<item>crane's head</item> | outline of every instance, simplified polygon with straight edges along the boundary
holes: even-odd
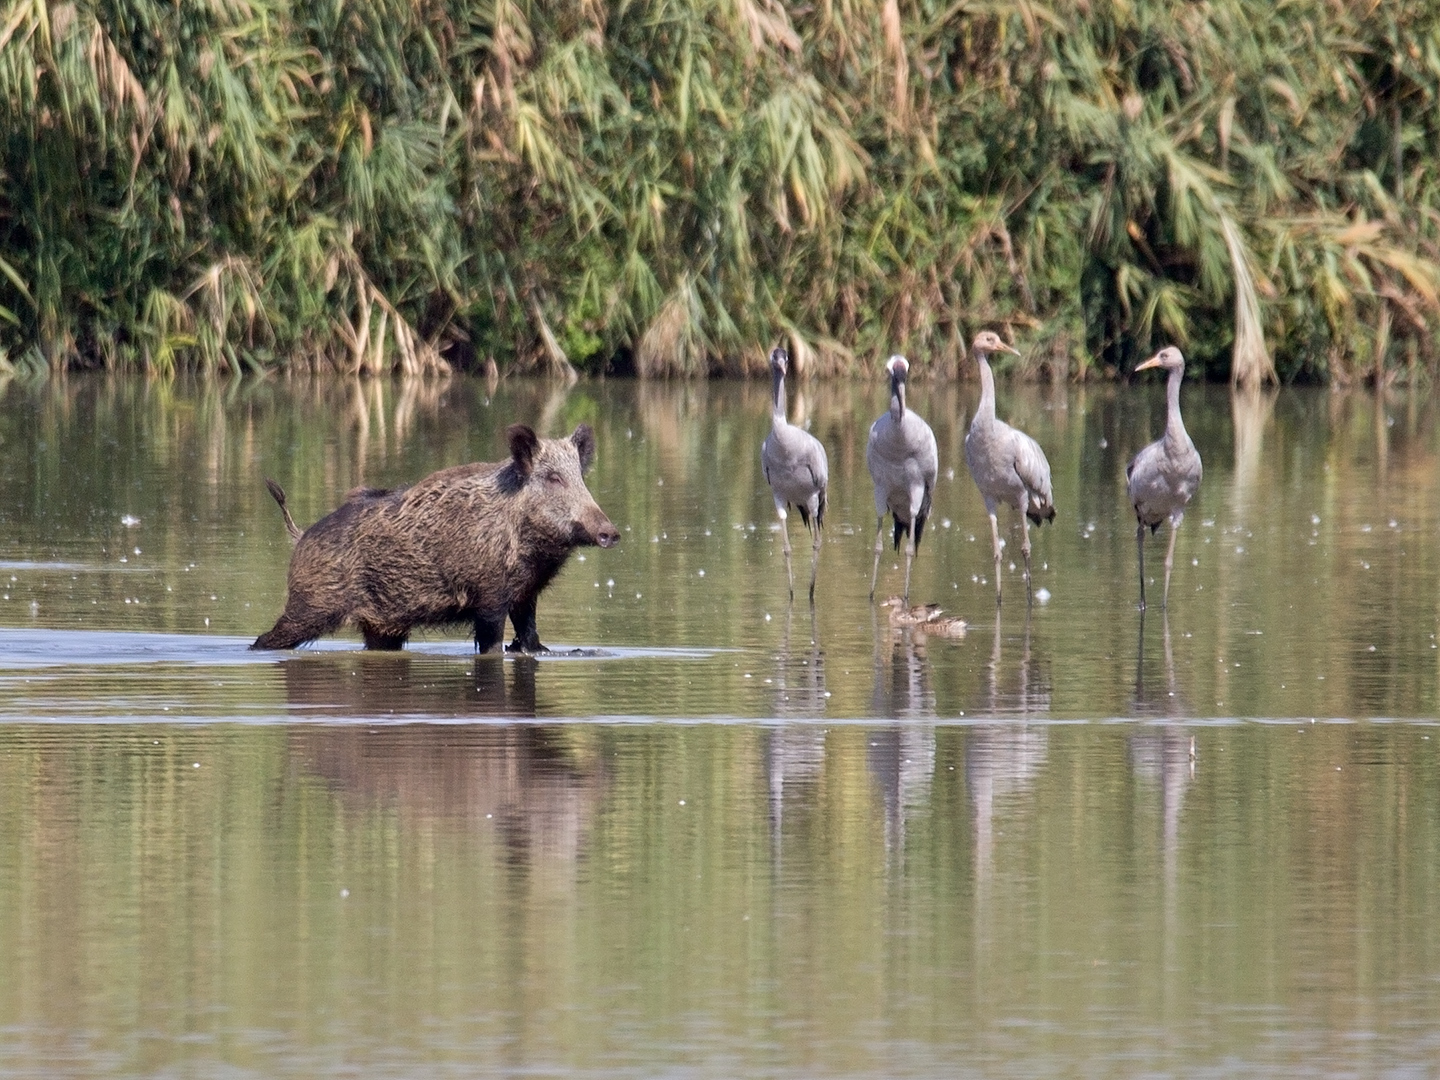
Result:
[[[993,331],[986,330],[980,332],[974,339],[972,348],[977,355],[995,352],[1005,352],[1020,356],[1020,351],[1007,344]]]
[[[906,409],[906,382],[908,374],[909,363],[903,355],[895,354],[890,357],[885,366],[890,379],[891,415],[896,423],[901,423]]]
[[[1167,346],[1134,369],[1137,373],[1144,370],[1155,368],[1163,368],[1168,371],[1179,370],[1183,372],[1185,364],[1184,356],[1179,349],[1173,346]]]
[[[771,350],[769,357],[769,364],[772,371],[783,376],[788,372],[789,356],[787,351],[782,347],[777,347]]]

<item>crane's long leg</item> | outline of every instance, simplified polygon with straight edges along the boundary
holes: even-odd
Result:
[[[914,535],[915,527],[912,519],[906,547],[905,581],[904,588],[904,602],[908,605],[911,569],[916,550]]]
[[[1168,595],[1178,524],[1172,520],[1170,524],[1170,532],[1165,563],[1164,590],[1162,600],[1162,611],[1168,610]]]
[[[877,520],[877,530],[874,551],[874,562],[872,570],[872,581],[870,589],[870,600],[873,601],[878,577],[878,568],[880,559],[883,552],[883,535],[884,517],[882,513]]]
[[[1142,612],[1146,611],[1145,592],[1144,559],[1143,555],[1145,527],[1144,522],[1137,524],[1137,550],[1139,570],[1140,597],[1138,610]]]
[[[997,514],[993,508],[987,508],[992,536],[992,543],[994,558],[994,572],[996,591],[996,598],[997,608],[1001,603],[1002,593],[1001,562],[1002,552],[998,528]]]
[[[1025,577],[1027,592],[1027,609],[1033,601],[1033,592],[1031,576],[1031,547],[1028,532],[1028,519],[1022,510],[1021,516],[1022,532],[1022,552],[1025,569]]]
[[[788,535],[787,514],[786,509],[777,503],[777,514],[782,528],[783,550],[787,572],[787,578],[789,585],[789,594],[792,601],[794,596],[792,558],[792,550]]]
[[[815,592],[815,588],[818,570],[818,561],[820,553],[822,540],[819,524],[812,519],[812,571],[809,592],[810,601],[813,607]]]

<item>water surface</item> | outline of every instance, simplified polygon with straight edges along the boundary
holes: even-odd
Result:
[[[809,389],[795,411],[829,447],[832,486],[817,605],[788,604],[773,511],[757,462],[769,415],[765,387],[728,384],[431,384],[268,382],[218,387],[80,378],[0,392],[0,1076],[628,1075],[633,1076],[1433,1075],[1440,1050],[1440,901],[1435,410],[1427,399],[1298,391],[1233,399],[1223,388],[1186,388],[1184,406],[1207,476],[1180,534],[1169,612],[1136,613],[1135,526],[1124,505],[1123,464],[1162,424],[1162,387],[1001,388],[1000,412],[1037,436],[1051,458],[1060,516],[1034,537],[1038,601],[1026,614],[1022,576],[1007,564],[998,617],[984,510],[964,468],[961,442],[976,388],[916,382],[912,403],[937,429],[942,476],[911,592],[971,622],[958,641],[895,630],[867,597],[875,522],[863,442],[885,388],[844,384]],[[400,655],[368,655],[349,634],[285,655],[245,649],[281,610],[289,542],[262,478],[280,479],[302,525],[326,513],[356,484],[398,485],[447,464],[498,457],[516,419],[554,435],[591,422],[600,447],[590,486],[624,538],[573,560],[539,604],[542,659],[473,655],[461,630],[424,632]],[[793,517],[797,579],[807,580],[809,546]],[[882,562],[881,597],[902,582],[893,552]],[[1147,568],[1160,571],[1164,532],[1147,547]]]

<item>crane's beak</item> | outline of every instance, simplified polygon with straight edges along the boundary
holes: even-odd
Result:
[[[999,346],[1001,350],[1011,354],[1019,356],[1023,354],[1017,349],[1007,344],[1002,341]]]
[[[1160,356],[1158,353],[1133,369],[1135,373],[1149,369],[1158,368],[1162,366]]]

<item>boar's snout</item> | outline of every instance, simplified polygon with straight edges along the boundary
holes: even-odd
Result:
[[[574,542],[578,545],[596,545],[606,549],[619,543],[620,535],[618,530],[599,506],[592,503],[573,520],[573,532]]]

